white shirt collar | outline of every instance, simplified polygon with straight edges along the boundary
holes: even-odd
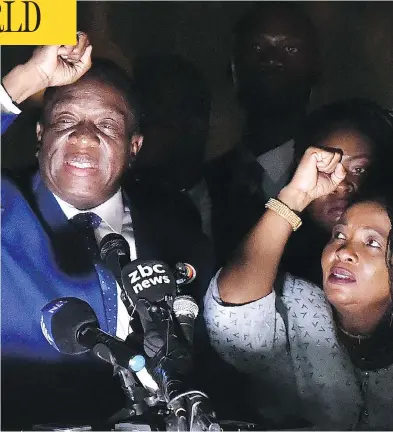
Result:
[[[87,212],[93,212],[99,216],[117,233],[121,234],[123,221],[123,216],[125,209],[124,207],[122,193],[120,188],[113,196],[103,203],[96,207],[85,211],[80,210],[76,208],[68,203],[64,201],[54,194],[53,194],[59,205],[66,216],[68,220],[80,213]]]

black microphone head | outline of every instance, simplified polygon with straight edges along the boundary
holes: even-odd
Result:
[[[151,302],[158,302],[169,296],[173,297],[176,290],[175,278],[168,265],[162,262],[154,260],[141,260],[137,259],[126,265],[122,271],[122,278],[124,287],[131,302],[135,305],[139,299],[145,299]]]
[[[186,263],[178,262],[175,267],[175,272],[176,282],[177,286],[185,285],[189,284],[195,280],[197,272],[196,271],[195,267],[188,263]]]
[[[41,328],[44,335],[48,342],[58,351],[64,354],[80,354],[90,350],[79,343],[77,338],[79,330],[87,325],[98,328],[99,326],[97,317],[95,313],[88,303],[80,299],[71,297],[57,299],[50,302],[41,309]]]
[[[105,236],[101,241],[99,246],[101,259],[105,262],[109,254],[115,251],[120,255],[125,255],[129,261],[130,257],[130,248],[128,243],[124,237],[119,234],[114,233],[110,233]]]

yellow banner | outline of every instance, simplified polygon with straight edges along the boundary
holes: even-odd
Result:
[[[76,0],[0,0],[0,45],[72,45],[76,44]]]

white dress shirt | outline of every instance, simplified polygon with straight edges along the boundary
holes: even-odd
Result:
[[[130,256],[132,261],[137,258],[134,234],[133,231],[130,209],[124,204],[121,189],[119,189],[116,194],[106,201],[98,206],[94,208],[84,211],[79,210],[62,200],[54,194],[57,201],[65,215],[69,219],[80,213],[87,212],[93,212],[102,218],[102,221],[98,228],[94,230],[98,245],[104,236],[110,233],[114,233],[121,234],[127,241],[130,247]],[[120,287],[117,283],[117,297],[118,311],[116,336],[124,340],[128,334],[132,332],[129,316],[127,310],[120,297],[121,291]]]
[[[2,108],[2,110],[15,114],[20,114],[21,110],[16,106],[15,105],[11,98],[6,91],[2,85],[0,87],[0,104]]]

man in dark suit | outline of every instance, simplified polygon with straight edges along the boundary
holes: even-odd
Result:
[[[217,254],[221,264],[231,257],[235,249],[259,219],[264,210],[264,205],[268,198],[276,196],[289,179],[294,167],[294,138],[301,123],[304,119],[312,88],[316,84],[319,71],[319,61],[316,30],[303,10],[294,2],[256,2],[235,26],[231,66],[233,82],[236,89],[239,103],[245,112],[246,118],[242,142],[232,150],[207,164],[206,173],[212,204],[212,228]]]
[[[128,192],[121,187],[123,176],[141,147],[143,139],[138,132],[138,109],[132,82],[116,65],[107,61],[96,61],[91,68],[91,48],[86,35],[80,33],[76,47],[56,46],[38,48],[28,62],[12,70],[3,80],[1,103],[8,114],[1,117],[10,123],[20,110],[17,105],[30,95],[46,87],[42,117],[37,126],[39,170],[34,175],[2,179],[2,347],[2,429],[29,429],[36,423],[75,423],[100,424],[125,403],[111,367],[85,354],[75,357],[59,355],[46,341],[40,327],[40,311],[49,301],[62,297],[77,297],[89,303],[95,311],[102,329],[124,340],[132,329],[127,311],[120,297],[120,288],[113,277],[90,253],[85,234],[78,224],[79,219],[94,221],[94,235],[97,243],[107,234],[113,232],[123,235],[130,247],[131,259],[158,259],[173,265],[178,261],[191,263],[198,273],[191,289],[201,296],[210,278],[208,243],[192,220],[176,213],[182,204],[175,196],[161,196],[157,190],[154,197],[146,196],[144,189],[135,185]]]

